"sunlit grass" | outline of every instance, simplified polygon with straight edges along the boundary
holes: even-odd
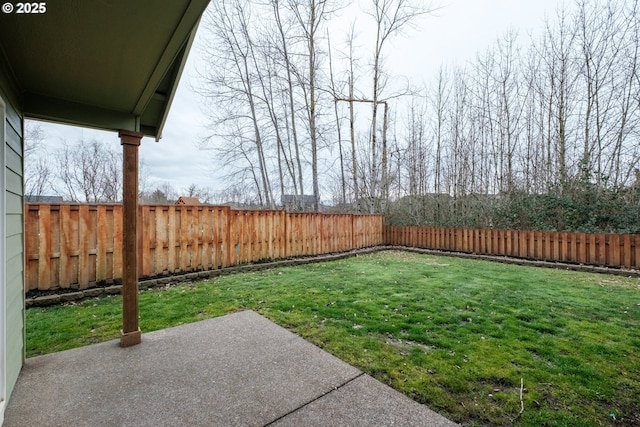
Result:
[[[617,277],[396,252],[384,252],[345,260],[232,275],[194,284],[140,293],[141,329],[146,332],[247,309],[254,310],[455,421],[470,425],[596,425],[640,423],[640,280]],[[27,352],[31,356],[119,337],[121,298],[111,297],[70,306],[27,309]],[[524,385],[522,403],[520,399],[521,380]]]

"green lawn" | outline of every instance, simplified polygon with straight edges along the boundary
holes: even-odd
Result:
[[[524,425],[537,426],[640,425],[640,280],[634,279],[399,252],[383,252],[344,260],[226,276],[195,284],[142,292],[140,298],[141,328],[145,332],[247,309],[254,310],[446,416],[465,425]],[[121,301],[118,296],[61,307],[27,309],[27,354],[33,356],[119,337]]]

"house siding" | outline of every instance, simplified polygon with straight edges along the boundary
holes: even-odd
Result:
[[[24,219],[23,178],[23,120],[21,115],[14,105],[15,97],[11,97],[1,69],[0,70],[0,93],[5,105],[4,117],[0,117],[4,122],[4,131],[5,140],[0,142],[4,145],[4,177],[2,190],[5,197],[4,213],[5,231],[4,277],[5,281],[6,345],[6,397],[8,401],[23,364],[24,358],[24,242],[23,227]]]

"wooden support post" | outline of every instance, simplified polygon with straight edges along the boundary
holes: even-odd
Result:
[[[123,315],[123,323],[120,344],[123,348],[141,343],[141,334],[138,316],[139,311],[138,304],[138,247],[137,243],[138,195],[138,150],[143,134],[127,131],[120,131],[119,135],[123,149],[123,263],[122,279]]]

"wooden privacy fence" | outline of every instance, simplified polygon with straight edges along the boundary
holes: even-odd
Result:
[[[420,248],[520,258],[544,261],[562,262],[612,267],[640,268],[640,235],[596,234],[557,232],[525,231],[423,227],[409,227],[391,226],[385,228],[385,240],[388,244]]]
[[[629,235],[449,228],[384,226],[384,218],[380,215],[329,214],[270,211],[234,210],[225,206],[152,206],[139,206],[139,278],[217,269],[266,260],[333,253],[385,244],[439,250],[613,267],[640,268],[640,235]],[[26,290],[81,289],[122,278],[122,205],[50,204],[27,204],[25,210]]]
[[[215,269],[265,260],[340,252],[383,244],[383,217],[379,215],[329,214],[313,213],[291,213],[283,211],[262,211],[234,210],[225,206],[144,206],[139,206],[139,278]],[[109,281],[120,278],[122,273],[122,205],[50,204],[26,204],[25,217],[26,280],[24,291],[56,289],[85,289],[103,281]]]

